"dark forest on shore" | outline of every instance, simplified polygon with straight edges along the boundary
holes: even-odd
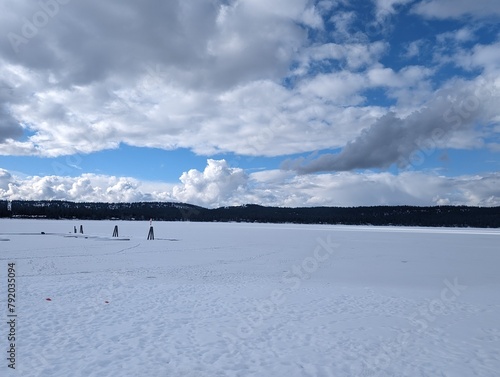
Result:
[[[500,228],[500,207],[436,206],[427,207],[411,206],[332,207],[307,207],[297,208],[267,207],[253,204],[211,209],[184,203],[162,202],[105,203],[58,201],[0,201],[0,218],[33,218],[99,220],[111,219],[120,220],[192,221],[207,222],[250,222],[273,223],[330,224],[363,225],[429,226],[438,227],[467,227]]]

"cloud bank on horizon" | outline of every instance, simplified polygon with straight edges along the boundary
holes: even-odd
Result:
[[[5,0],[0,7],[0,199],[60,199],[95,201],[178,200],[212,207],[250,203],[293,206],[327,205],[436,204],[500,205],[500,25],[500,5],[497,0],[390,0],[352,1],[338,0],[219,0],[120,2],[45,0],[38,2]],[[52,173],[36,174],[29,170],[30,161],[41,163],[65,156],[78,156],[78,161],[107,150],[119,150],[124,145],[143,149],[145,162],[152,149],[171,151],[187,150],[207,158],[207,167],[176,172],[179,182],[159,176],[149,181],[124,174],[86,170],[84,163],[69,175],[52,168]],[[281,158],[281,170],[270,166],[273,158]],[[243,157],[249,166],[237,166]]]
[[[307,176],[290,174],[281,170],[270,170],[247,174],[241,168],[231,168],[225,160],[209,160],[206,168],[201,172],[195,169],[182,174],[179,185],[154,182],[142,182],[130,177],[119,177],[84,174],[76,178],[55,176],[15,178],[7,171],[0,169],[0,196],[16,200],[42,200],[46,199],[61,200],[115,202],[162,201],[180,201],[208,207],[216,207],[256,203],[263,205],[292,207],[313,206],[430,205],[499,206],[498,189],[500,185],[500,173],[477,176],[462,176],[449,178],[417,172],[406,172],[396,175],[387,172],[362,174],[349,172]]]

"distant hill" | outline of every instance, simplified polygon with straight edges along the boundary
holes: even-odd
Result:
[[[149,219],[169,221],[198,221],[284,223],[369,225],[428,226],[500,228],[500,207],[436,206],[428,207],[406,206],[337,207],[310,207],[294,208],[268,207],[252,204],[238,206],[209,209],[185,203],[163,202],[107,203],[56,201],[11,201],[12,211],[8,210],[7,201],[0,201],[0,217],[27,218],[68,219],[73,218],[95,220],[111,219],[130,220],[149,220]]]

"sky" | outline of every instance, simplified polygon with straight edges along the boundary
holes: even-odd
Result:
[[[189,0],[100,1],[92,0],[1,0],[0,5],[0,200],[142,201],[180,201],[209,207],[254,204],[279,206],[448,205],[500,206],[500,3],[496,0]]]

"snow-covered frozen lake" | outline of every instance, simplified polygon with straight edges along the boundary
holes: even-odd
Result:
[[[500,369],[500,230],[476,229],[369,227],[311,225],[165,222],[154,223],[155,241],[146,241],[150,222],[14,220],[0,220],[0,316],[1,376],[99,376],[197,376],[325,376],[441,376],[499,376]],[[9,263],[16,263],[16,371],[8,368],[7,274]],[[111,240],[114,225],[119,225],[120,236],[130,240]],[[86,237],[68,237],[82,223]]]

